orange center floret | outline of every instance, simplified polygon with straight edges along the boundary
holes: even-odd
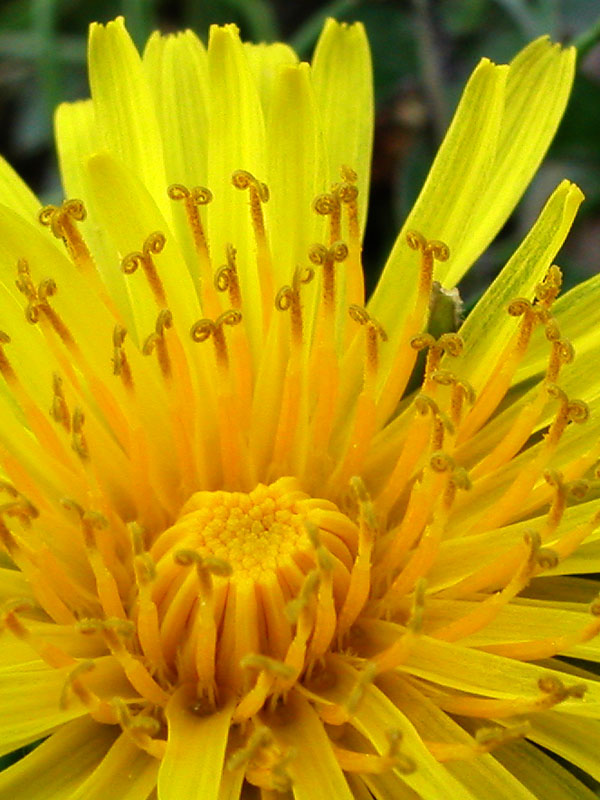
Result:
[[[347,598],[360,538],[360,529],[329,500],[310,498],[295,478],[284,477],[269,485],[260,484],[250,492],[203,491],[194,493],[182,509],[178,520],[158,537],[149,554],[157,568],[151,596],[157,612],[164,669],[179,681],[195,684],[199,694],[228,691],[249,692],[257,672],[269,672],[275,678],[294,683],[306,667],[329,647],[338,629],[338,615]]]

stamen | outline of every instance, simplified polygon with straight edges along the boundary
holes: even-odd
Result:
[[[212,268],[208,243],[199,212],[199,208],[209,204],[212,200],[212,194],[209,189],[199,186],[195,186],[191,190],[180,184],[173,184],[168,187],[167,193],[170,199],[183,202],[188,223],[192,236],[200,268],[202,298],[205,304],[213,313],[216,309],[211,307],[212,294],[208,289],[211,283]],[[212,306],[216,306],[213,301]]]
[[[398,339],[397,351],[384,384],[380,389],[378,400],[377,419],[378,426],[382,426],[392,414],[408,383],[413,369],[416,357],[415,350],[407,343],[422,330],[428,313],[433,281],[433,274],[435,261],[445,262],[450,256],[450,250],[444,242],[434,240],[428,241],[419,231],[407,231],[406,240],[410,248],[421,253],[421,260],[414,308],[408,316]]]
[[[228,292],[231,307],[239,310],[241,307],[241,296],[240,287],[236,263],[236,249],[228,242],[226,249],[227,264],[219,268],[215,275],[214,282],[215,289],[220,292]]]
[[[309,259],[314,265],[322,267],[323,274],[322,281],[322,307],[325,319],[333,319],[335,308],[335,264],[343,262],[348,257],[348,249],[346,244],[341,241],[336,241],[328,248],[321,244],[314,244],[309,251]]]
[[[413,759],[400,752],[399,748],[402,736],[401,731],[395,729],[385,732],[388,739],[388,751],[383,755],[378,755],[356,752],[334,745],[333,750],[340,767],[346,772],[355,772],[363,774],[381,774],[393,769],[404,775],[412,773],[418,768]]]
[[[509,388],[515,372],[526,352],[535,326],[541,319],[537,309],[526,299],[518,298],[509,303],[508,312],[510,316],[522,318],[518,329],[499,357],[485,385],[479,393],[473,406],[461,425],[456,444],[461,444],[473,436],[494,412]]]
[[[63,383],[62,377],[57,373],[53,373],[53,399],[50,414],[52,418],[64,428],[67,433],[70,433],[71,427],[71,422],[70,415],[62,387]]]
[[[73,411],[71,424],[72,436],[72,440],[71,444],[72,448],[82,460],[86,461],[89,457],[89,451],[86,438],[83,429],[85,418],[84,412],[77,406]]]
[[[197,632],[196,645],[194,656],[198,690],[198,696],[206,696],[210,702],[215,703],[214,693],[217,637],[217,630],[215,620],[215,600],[213,588],[213,576],[230,577],[232,573],[232,568],[230,564],[222,559],[211,557],[203,557],[194,550],[184,549],[177,551],[174,555],[175,562],[182,566],[189,566],[194,565],[198,583],[200,603],[198,605],[194,622],[194,628]]]
[[[314,276],[314,270],[311,268],[305,268],[297,267],[294,273],[292,286],[283,286],[276,295],[275,302],[275,306],[277,310],[284,311],[290,310],[290,320],[292,344],[297,348],[301,347],[303,334],[302,308],[300,298],[300,287],[311,282]]]
[[[338,616],[337,635],[339,645],[344,635],[355,622],[363,608],[368,598],[371,585],[371,555],[378,527],[372,502],[361,477],[353,477],[350,482],[358,504],[359,512],[359,534],[358,553],[351,570],[349,587],[341,610]]]
[[[157,673],[164,678],[168,673],[161,646],[160,633],[157,608],[152,597],[152,585],[156,575],[155,565],[150,555],[142,551],[141,545],[135,549],[134,567],[137,590],[136,605],[136,631],[140,644],[145,655],[153,665],[156,665]]]
[[[246,693],[236,708],[231,721],[237,724],[242,723],[250,719],[257,714],[264,705],[270,693],[274,699],[277,695],[273,692],[275,686],[278,681],[285,683],[296,681],[297,674],[295,669],[282,662],[260,654],[249,654],[241,660],[240,665],[243,669],[258,670],[258,676],[254,687]]]
[[[4,350],[3,345],[11,343],[11,337],[0,329],[0,373],[5,380],[15,399],[21,408],[25,417],[42,448],[61,463],[69,462],[69,453],[64,447],[62,442],[47,420],[45,416],[31,398],[21,383],[10,362]]]
[[[410,248],[421,253],[421,267],[418,286],[418,293],[421,298],[429,301],[433,276],[434,261],[439,261],[443,262],[449,259],[450,253],[448,246],[444,242],[433,240],[426,240],[424,236],[418,231],[411,230],[407,232],[406,237],[407,242]]]
[[[134,623],[128,620],[118,619],[107,619],[105,620],[81,620],[80,625],[81,632],[99,632],[102,636],[112,653],[120,663],[129,681],[139,694],[150,702],[164,707],[170,697],[155,680],[142,662],[127,650],[123,642],[123,637],[131,637],[135,629]]]
[[[8,630],[16,637],[24,641],[50,666],[54,668],[61,668],[67,666],[71,666],[76,663],[76,659],[70,655],[66,651],[54,644],[45,641],[31,631],[17,615],[33,610],[34,606],[30,600],[16,599],[5,604],[1,617],[2,626]]]
[[[418,394],[414,401],[415,412],[395,466],[377,497],[377,504],[378,514],[384,519],[399,499],[410,482],[416,466],[422,457],[423,453],[427,452],[427,446],[432,434],[436,419],[440,413],[438,405],[428,395]]]
[[[477,718],[500,719],[521,715],[535,713],[547,710],[570,697],[582,698],[586,690],[585,684],[576,684],[568,688],[554,676],[547,676],[539,679],[538,686],[540,693],[537,697],[527,698],[495,699],[464,695],[453,695],[440,692],[435,694],[435,704],[449,713]]]
[[[272,744],[273,740],[273,736],[269,728],[261,725],[257,727],[247,741],[246,746],[235,751],[228,759],[226,765],[227,770],[234,771],[254,760],[255,758],[262,749]]]
[[[572,363],[575,353],[572,345],[567,339],[553,339],[552,346],[548,367],[547,367],[545,379],[549,382],[556,382],[558,378],[560,370],[563,365]]]
[[[545,388],[550,397],[559,401],[559,407],[536,457],[530,460],[518,473],[510,485],[496,502],[493,507],[485,512],[485,521],[482,516],[468,531],[468,535],[499,527],[513,518],[517,512],[521,510],[522,504],[545,469],[560,440],[569,422],[580,424],[585,422],[589,416],[589,409],[583,401],[577,400],[570,401],[562,389],[554,384],[546,384]],[[481,481],[478,493],[485,489],[485,483]]]
[[[87,660],[79,663],[71,671],[67,677],[59,699],[59,708],[64,709],[68,708],[70,700],[69,696],[72,692],[86,707],[91,717],[101,724],[108,724],[112,725],[117,723],[117,716],[113,707],[105,701],[100,700],[98,696],[87,688],[83,681],[84,676],[95,668],[95,661]]]
[[[294,273],[292,286],[283,286],[276,296],[275,305],[279,311],[290,311],[291,350],[287,365],[280,407],[279,418],[275,434],[271,461],[275,469],[284,471],[294,467],[291,456],[295,451],[295,441],[301,436],[300,427],[301,407],[303,402],[307,403],[306,392],[302,392],[302,351],[305,340],[303,326],[301,295],[301,287],[314,279],[314,271],[311,267],[305,268],[297,267]],[[303,418],[306,425],[307,410]]]
[[[113,332],[113,374],[121,377],[123,384],[128,391],[132,391],[134,387],[130,365],[124,350],[123,346],[127,331],[123,326],[116,325]]]
[[[351,305],[348,314],[366,330],[366,348],[363,387],[356,401],[353,420],[348,429],[344,452],[339,457],[338,465],[329,479],[329,486],[334,487],[346,484],[351,475],[360,472],[371,441],[376,429],[375,402],[375,392],[378,367],[378,341],[387,342],[387,336],[380,324],[370,316],[362,306]]]
[[[130,275],[134,273],[141,266],[154,296],[156,302],[159,307],[165,307],[167,303],[163,285],[158,275],[154,262],[153,255],[158,255],[164,248],[166,241],[166,237],[159,230],[150,234],[145,240],[141,251],[134,251],[123,258],[121,264],[121,269],[125,274]]]
[[[348,696],[343,703],[339,704],[323,705],[319,708],[319,714],[321,718],[326,724],[333,725],[343,725],[351,719],[358,709],[363,700],[367,690],[374,681],[377,673],[377,668],[375,664],[371,662],[366,662],[364,668],[358,673],[356,681]]]
[[[562,284],[562,270],[557,266],[553,264],[548,270],[541,283],[537,284],[535,291],[535,296],[538,303],[542,308],[548,310],[554,302],[560,291]]]
[[[249,172],[245,170],[236,170],[232,176],[232,182],[235,187],[241,190],[249,190],[251,220],[254,232],[257,250],[257,261],[258,275],[262,291],[264,312],[271,311],[271,299],[274,293],[272,282],[273,274],[270,251],[265,228],[262,204],[269,201],[269,191],[268,186],[257,179]],[[265,328],[270,319],[265,314]]]
[[[171,328],[173,323],[171,312],[167,309],[163,309],[158,315],[155,327],[155,331],[146,338],[142,347],[142,354],[149,355],[156,350],[159,365],[164,378],[167,379],[171,378],[172,372],[171,364],[164,334],[165,330]]]
[[[218,373],[218,400],[217,407],[223,469],[231,485],[235,486],[239,479],[245,485],[248,481],[249,459],[242,455],[242,447],[247,447],[246,443],[242,444],[241,427],[231,426],[231,420],[247,414],[247,408],[243,409],[241,405],[246,398],[246,394],[240,394],[240,384],[233,382],[237,374],[230,374],[228,350],[223,326],[236,326],[242,321],[242,315],[237,309],[231,309],[222,313],[216,320],[204,319],[198,321],[191,327],[191,336],[194,341],[200,343],[212,338]]]
[[[11,337],[4,331],[0,330],[0,374],[2,374],[8,384],[11,384],[16,378],[16,376],[4,351],[3,345],[11,343]]]
[[[475,741],[471,744],[466,744],[426,741],[424,742],[431,754],[441,763],[457,760],[468,760],[489,752],[509,742],[525,737],[529,731],[528,722],[506,728],[480,728],[475,735]]]
[[[71,199],[63,202],[61,206],[47,205],[41,209],[38,216],[40,223],[50,229],[55,237],[62,239],[72,263],[77,267],[92,286],[95,292],[102,300],[105,306],[114,314],[118,316],[114,303],[101,279],[92,255],[75,223],[85,221],[87,214],[83,201],[76,199]]]
[[[444,383],[444,371],[440,370],[440,362],[444,354],[454,357],[460,356],[463,349],[463,340],[455,333],[444,333],[436,340],[429,332],[412,337],[410,344],[417,351],[428,349],[422,386],[423,391],[431,393],[434,385]],[[432,380],[434,375],[438,376],[437,381]]]
[[[73,500],[63,499],[62,504],[66,509],[75,511],[79,515],[84,544],[89,562],[95,577],[98,598],[106,615],[124,619],[128,618],[123,606],[114,572],[118,561],[105,545],[99,548],[97,538],[99,531],[108,529],[108,520],[100,514],[93,512],[86,511]],[[124,585],[128,576],[124,575]]]
[[[549,658],[568,652],[575,646],[591,640],[600,634],[600,599],[596,598],[590,605],[589,610],[594,619],[578,631],[571,632],[558,636],[535,640],[503,644],[504,643],[485,645],[481,645],[480,649],[500,655],[525,661],[538,660]],[[569,694],[565,696],[580,696]]]
[[[365,373],[365,383],[372,387],[377,374],[378,360],[378,341],[386,342],[388,338],[386,333],[382,326],[373,318],[368,313],[362,306],[354,305],[350,305],[349,312],[351,318],[366,328],[366,350]]]
[[[72,335],[64,323],[49,304],[48,299],[57,293],[57,285],[52,278],[43,279],[36,289],[31,278],[28,262],[24,259],[19,259],[17,267],[18,271],[18,277],[16,283],[18,289],[29,301],[25,311],[27,321],[35,325],[40,319],[40,312],[68,348],[73,349],[75,345]]]
[[[316,213],[322,216],[328,216],[330,224],[329,227],[330,232],[329,237],[330,244],[332,244],[341,238],[341,205],[339,195],[335,191],[318,195],[313,202],[313,208]]]
[[[200,320],[193,325],[191,329],[191,336],[194,341],[200,343],[212,337],[216,355],[217,363],[221,369],[226,371],[229,366],[228,352],[223,329],[224,325],[234,326],[240,323],[242,319],[241,313],[237,310],[232,309],[222,313],[216,320],[204,319]]]
[[[156,718],[140,713],[132,716],[125,702],[119,698],[113,698],[111,705],[116,712],[118,721],[124,733],[129,736],[137,747],[160,761],[165,755],[167,742],[163,739],[155,738],[161,730],[161,725]]]
[[[313,633],[307,655],[307,659],[311,664],[322,656],[327,650],[335,633],[337,619],[333,596],[333,570],[334,564],[333,559],[328,550],[321,545],[319,535],[318,528],[307,519],[303,522],[315,551],[319,579],[315,617]]]

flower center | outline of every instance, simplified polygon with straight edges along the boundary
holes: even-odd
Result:
[[[312,498],[304,492],[296,478],[284,477],[269,485],[260,484],[250,492],[204,491],[194,493],[183,507],[177,521],[157,538],[149,552],[157,573],[152,588],[152,600],[157,612],[161,652],[165,670],[178,681],[195,684],[199,695],[215,696],[225,691],[247,692],[255,681],[256,672],[268,672],[274,682],[294,683],[305,668],[328,649],[338,629],[338,616],[346,600],[360,537],[359,527],[328,500]],[[138,629],[143,628],[143,608],[138,608]]]

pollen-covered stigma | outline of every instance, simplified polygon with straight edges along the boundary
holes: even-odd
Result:
[[[596,347],[577,318],[578,294],[559,299],[562,272],[553,262],[583,197],[566,180],[557,188],[516,254],[459,330],[436,331],[429,317],[434,298],[452,287],[500,226],[526,185],[558,122],[570,85],[573,53],[538,39],[505,68],[482,62],[473,76],[418,204],[401,233],[373,298],[366,305],[361,261],[372,121],[354,124],[353,92],[371,108],[368,50],[362,27],[327,23],[310,67],[282,45],[242,47],[235,27],[212,28],[208,52],[192,34],[151,38],[141,61],[120,20],[92,29],[90,49],[92,100],[58,109],[57,138],[65,188],[74,199],[41,208],[11,172],[15,210],[0,209],[4,274],[0,347],[2,438],[0,442],[3,652],[0,677],[11,723],[1,727],[6,752],[48,736],[26,759],[0,775],[0,789],[22,797],[51,753],[73,753],[72,797],[94,797],[110,779],[118,798],[231,798],[400,796],[498,798],[502,780],[528,798],[531,777],[551,760],[531,748],[530,739],[587,769],[587,761],[567,746],[568,725],[596,723],[600,689],[596,677],[557,658],[599,659],[600,606],[588,581],[570,575],[597,569],[581,561],[600,524],[598,395],[588,377]],[[460,173],[466,162],[506,183],[495,211],[488,207],[497,186]],[[534,123],[543,134],[519,151],[523,169],[509,182],[518,130],[527,138]],[[502,118],[500,97],[511,90],[523,113]],[[118,776],[116,764],[126,764],[133,784]],[[569,786],[577,779],[550,761]],[[504,144],[491,144],[494,119]],[[70,797],[57,777],[56,797]]]

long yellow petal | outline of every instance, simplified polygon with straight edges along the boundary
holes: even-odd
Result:
[[[473,210],[491,178],[502,117],[508,66],[495,66],[488,59],[483,59],[473,73],[465,89],[452,122],[417,201],[397,239],[369,305],[369,309],[390,335],[413,302],[417,284],[418,260],[406,241],[406,230],[417,230],[428,239],[441,240],[449,247],[451,259],[472,235]]]
[[[291,281],[296,265],[306,264],[309,247],[323,237],[323,219],[310,209],[313,199],[326,188],[323,145],[319,131],[317,109],[308,66],[302,65],[282,67],[273,83],[267,134],[268,180],[271,198],[266,209],[270,226],[276,288]]]
[[[329,166],[328,183],[334,183],[340,180],[340,166],[346,166],[357,171],[360,203],[359,216],[362,231],[366,219],[374,118],[373,83],[370,51],[364,28],[361,23],[347,24],[338,22],[330,18],[326,22],[316,47],[312,62],[312,71],[318,107],[322,123]]]
[[[166,714],[169,725],[169,734],[166,752],[161,764],[158,776],[158,790],[161,800],[179,800],[184,797],[188,800],[216,800],[219,796],[220,777],[223,770],[226,744],[234,704],[229,703],[216,712],[208,715],[196,714],[190,710],[191,703],[188,689],[184,686],[177,690],[172,696],[166,708]]]
[[[471,213],[471,233],[459,251],[455,251],[452,260],[442,264],[437,277],[448,287],[455,285],[500,229],[533,177],[555,133],[565,108],[574,76],[575,48],[562,49],[560,45],[551,43],[547,37],[542,37],[523,49],[510,64],[506,85],[504,108],[492,173],[488,184]]]
[[[161,139],[152,99],[140,58],[124,26],[124,18],[120,17],[104,26],[94,23],[90,29],[88,56],[90,85],[99,135],[108,148],[142,179],[159,204],[168,209],[168,200],[165,193],[166,183]]]
[[[483,296],[460,330],[460,335],[465,345],[462,355],[456,359],[456,366],[462,376],[478,389],[495,364],[494,356],[500,353],[515,326],[515,322],[506,311],[509,302],[518,297],[533,298],[533,291],[536,285],[543,277],[564,241],[583,198],[582,190],[568,181],[562,181],[548,200],[534,226],[505,267]]]
[[[540,749],[525,741],[506,743],[494,753],[494,757],[502,764],[539,798],[559,797],[563,800],[597,800],[597,795],[555,760],[549,757]]]
[[[63,725],[60,729],[24,758],[0,773],[0,793],[5,797],[25,797],[29,800],[61,800],[67,797],[83,782],[102,759],[115,738],[116,732],[112,726],[100,725],[86,716]]]
[[[388,674],[382,677],[380,684],[386,694],[410,720],[424,741],[464,745],[475,753],[477,746],[476,741],[447,714],[441,710],[428,698],[420,692],[408,681],[396,674]],[[533,800],[534,796],[516,777],[499,764],[491,754],[478,754],[476,758],[449,760],[444,763],[444,768],[459,781],[479,800],[487,800],[492,797],[496,800]]]
[[[166,183],[181,183],[189,187],[206,184],[207,176],[207,56],[203,44],[193,32],[188,30],[182,33],[165,37],[155,33],[149,40],[144,53],[143,63],[152,94],[164,149]]]
[[[341,800],[352,800],[352,796],[342,771],[334,756],[329,738],[326,734],[322,724],[313,708],[304,698],[295,695],[287,699],[291,713],[290,720],[283,719],[283,724],[278,726],[277,721],[273,720],[272,730],[276,740],[284,749],[293,752],[288,768],[292,783],[295,800],[311,800],[319,796]]]
[[[564,758],[596,779],[600,781],[600,763],[598,759],[597,746],[600,735],[600,721],[596,719],[583,719],[579,716],[555,712],[554,710],[535,715],[530,721],[530,729],[527,736],[534,742]]]
[[[232,186],[232,174],[239,169],[250,173],[259,181],[265,181],[264,143],[265,139],[264,120],[257,88],[235,25],[211,28],[208,50],[209,98],[208,165],[208,186],[213,195],[209,219],[209,238],[214,267],[218,268],[225,260],[227,243],[237,248],[237,262],[243,294],[242,312],[253,342],[262,328],[262,310],[261,281],[272,282],[271,265],[263,265],[260,274],[256,261],[256,247],[248,204],[247,190],[242,191]],[[270,304],[273,292],[267,292]]]
[[[69,800],[103,800],[112,796],[121,800],[145,800],[156,785],[156,777],[159,767],[158,760],[140,749],[126,734],[122,733],[116,740],[101,762],[88,778],[79,784],[76,791],[69,796]]]
[[[299,60],[293,49],[284,43],[278,42],[270,44],[262,43],[256,44],[244,41],[244,47],[247,59],[256,81],[264,113],[268,116],[272,95],[273,85],[281,69],[286,66],[294,66],[298,64]]]

